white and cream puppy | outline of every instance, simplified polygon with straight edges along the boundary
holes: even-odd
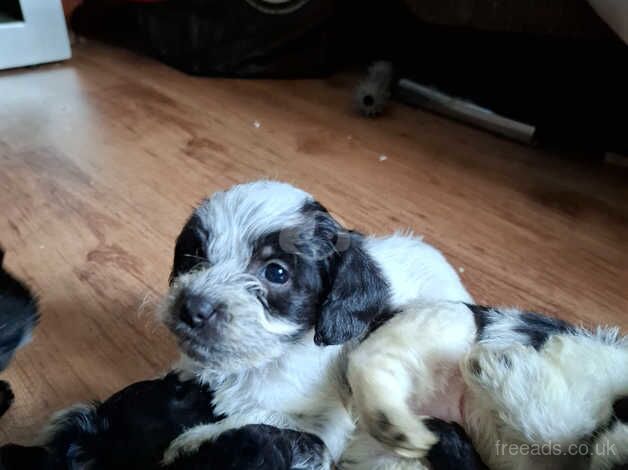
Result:
[[[173,441],[164,458],[167,463],[196,450],[204,443],[215,439],[225,431],[253,424],[262,424],[308,432],[321,437],[330,454],[310,468],[325,468],[340,457],[354,428],[354,420],[342,402],[342,374],[336,372],[343,356],[341,344],[364,335],[374,320],[417,298],[471,301],[458,276],[438,250],[409,235],[398,234],[387,237],[367,237],[345,229],[310,195],[288,184],[271,181],[259,181],[233,187],[202,202],[189,219],[177,240],[169,290],[161,309],[162,319],[177,338],[183,355],[179,368],[183,374],[195,376],[213,389],[215,412],[227,417],[221,421],[193,428]]]
[[[460,424],[470,437],[483,462],[479,462],[471,453],[471,460],[457,464],[458,468],[481,468],[526,470],[576,468],[597,470],[628,469],[628,341],[619,335],[617,329],[586,330],[556,319],[516,309],[490,308],[455,302],[421,300],[410,304],[390,318],[376,322],[371,333],[348,355],[346,370],[346,392],[351,407],[359,418],[360,428],[343,456],[341,467],[347,470],[425,469],[431,451],[444,437],[440,428],[434,426],[434,418]],[[429,468],[454,468],[445,463],[441,467],[431,459]]]

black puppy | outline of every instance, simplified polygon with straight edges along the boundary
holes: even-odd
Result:
[[[93,470],[116,469],[158,469],[164,451],[172,439],[189,427],[199,423],[216,421],[219,417],[215,416],[211,405],[212,393],[206,388],[191,381],[180,381],[175,374],[169,374],[165,378],[135,383],[115,394],[103,403],[93,403],[72,407],[54,417],[44,437],[44,445],[40,447],[24,447],[11,445],[0,448],[0,469],[5,470],[60,470],[89,469]]]
[[[204,423],[216,422],[224,417],[215,415],[211,404],[213,396],[209,389],[193,381],[182,381],[173,372],[164,378],[136,383],[117,393],[103,403],[78,406],[65,411],[53,419],[44,445],[40,447],[28,447],[8,445],[0,449],[0,470],[103,470],[107,469],[126,470],[163,470],[161,463],[163,454],[169,443],[187,428]],[[304,456],[320,452],[311,452],[324,446],[321,440],[312,435],[255,424],[220,435],[216,443],[203,445],[198,452],[176,461],[167,469],[174,470],[193,469],[286,470],[298,467]]]
[[[8,365],[16,350],[29,340],[39,318],[36,299],[25,285],[4,270],[2,266],[4,256],[4,252],[0,247],[0,371],[4,370]],[[0,381],[0,416],[4,414],[10,406],[14,397],[9,384],[4,381]]]

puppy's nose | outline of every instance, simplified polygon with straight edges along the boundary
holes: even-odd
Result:
[[[203,325],[214,315],[215,311],[213,304],[204,297],[197,295],[190,295],[185,297],[181,305],[180,312],[180,319],[189,326],[195,328]]]

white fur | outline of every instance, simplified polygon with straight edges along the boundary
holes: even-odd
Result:
[[[396,308],[407,304],[418,299],[441,300],[448,300],[466,302],[474,301],[462,284],[458,275],[439,250],[410,234],[398,232],[391,236],[385,237],[368,237],[365,241],[365,248],[381,268],[385,277],[390,283],[392,294],[391,304]]]
[[[214,193],[210,199],[211,203],[202,204],[196,212],[202,221],[211,221],[212,237],[207,251],[210,263],[215,264],[223,262],[228,263],[224,270],[226,276],[245,268],[251,253],[243,248],[252,246],[250,242],[259,239],[269,233],[302,223],[303,219],[301,209],[306,202],[313,201],[312,197],[303,191],[286,183],[274,181],[258,181],[234,186],[227,191]],[[234,270],[227,269],[231,263],[242,263]]]

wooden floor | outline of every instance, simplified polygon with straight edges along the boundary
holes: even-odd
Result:
[[[628,330],[628,170],[599,164],[578,162],[503,140],[435,116],[398,105],[386,116],[372,121],[356,116],[349,105],[352,79],[344,76],[324,81],[240,81],[193,78],[132,53],[90,43],[79,45],[70,63],[0,73],[0,241],[7,250],[6,265],[33,285],[41,297],[43,319],[34,340],[2,375],[14,385],[17,404],[0,421],[0,441],[29,441],[50,412],[80,400],[104,398],[127,384],[163,372],[176,356],[172,340],[152,318],[153,306],[166,287],[174,239],[193,205],[206,195],[239,182],[266,177],[286,180],[310,191],[349,226],[378,234],[409,227],[446,253],[480,303],[523,305],[584,323],[615,323]]]

